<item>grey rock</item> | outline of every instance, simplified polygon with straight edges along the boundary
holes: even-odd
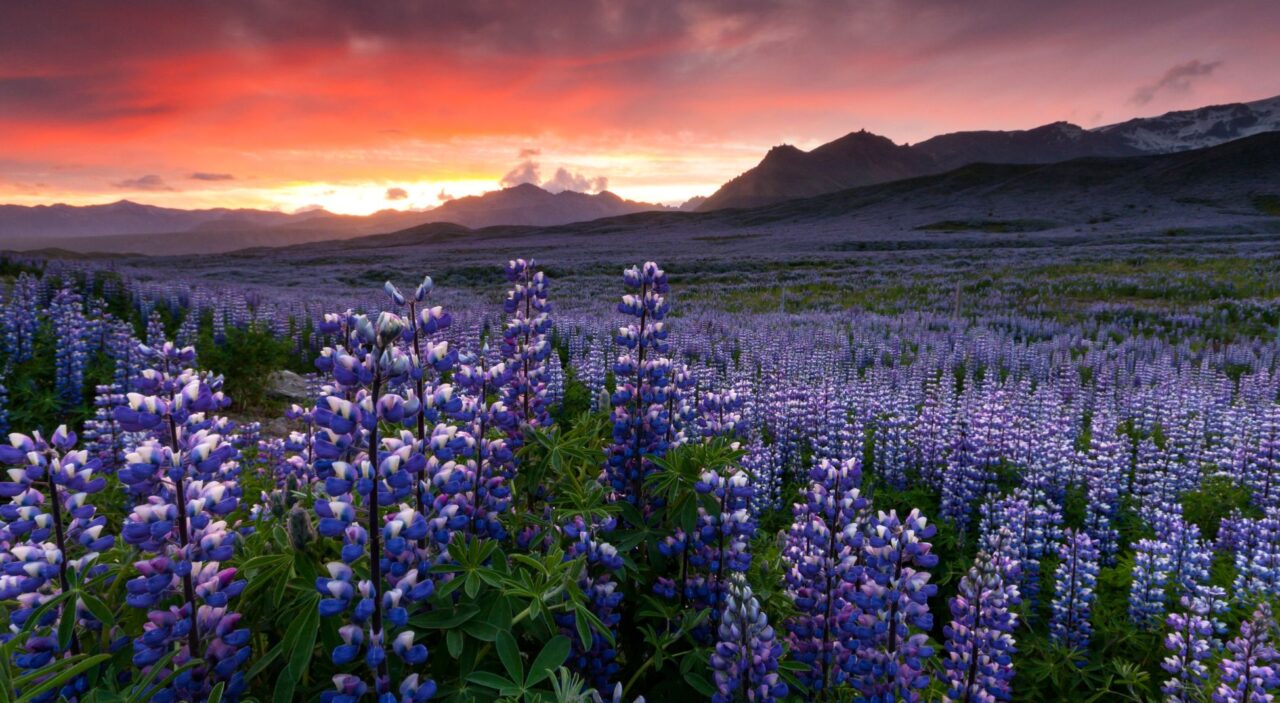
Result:
[[[288,370],[274,372],[270,377],[268,383],[268,394],[273,397],[293,401],[307,401],[310,397],[307,380],[303,376]]]

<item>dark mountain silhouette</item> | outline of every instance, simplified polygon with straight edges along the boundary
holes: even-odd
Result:
[[[452,252],[466,246],[482,252],[529,245],[556,250],[558,256],[573,254],[619,256],[638,241],[666,251],[688,250],[691,256],[706,256],[706,241],[732,248],[735,256],[753,247],[794,255],[807,249],[823,251],[852,240],[895,242],[934,238],[939,233],[972,232],[983,234],[1059,237],[1141,233],[1165,236],[1167,228],[1193,227],[1221,231],[1243,227],[1258,231],[1274,231],[1280,223],[1273,210],[1280,201],[1280,132],[1260,134],[1206,149],[1170,154],[1107,158],[1093,157],[1051,164],[972,164],[944,173],[861,187],[749,209],[725,209],[709,212],[650,212],[542,228],[501,226],[474,231],[442,222],[366,238],[310,244],[280,251],[310,256],[329,250],[380,250],[385,247],[429,248],[447,243]]]
[[[1132,121],[1090,131],[1064,121],[1028,130],[960,132],[938,136],[914,145],[897,145],[888,139],[861,130],[807,152],[788,145],[771,148],[760,164],[725,184],[699,207],[702,212],[725,208],[747,208],[860,186],[944,172],[972,163],[1043,164],[1088,157],[1117,157],[1181,151],[1217,145],[1243,136],[1280,129],[1280,98],[1255,102],[1205,108]]]
[[[566,191],[554,194],[529,184],[458,199],[428,211],[385,210],[366,216],[340,215],[317,209],[292,214],[258,210],[184,210],[151,206],[127,201],[95,206],[0,206],[0,247],[23,249],[57,247],[75,251],[172,253],[181,252],[218,252],[258,246],[277,246],[394,231],[429,222],[447,221],[474,228],[500,224],[546,226],[665,208],[626,200],[610,192],[588,194]]]
[[[225,209],[188,210],[159,207],[123,200],[109,204],[84,206],[60,204],[31,206],[0,205],[0,239],[47,237],[88,237],[127,233],[148,234],[188,230],[201,225],[224,223],[230,226],[267,226],[286,223],[292,215],[280,212],[246,209]]]
[[[496,225],[518,225],[543,226],[590,220],[637,212],[666,209],[662,206],[626,200],[609,191],[592,194],[569,191],[552,193],[531,184],[523,184],[497,191],[452,200],[424,214],[430,222],[452,222],[472,228],[479,228]]]

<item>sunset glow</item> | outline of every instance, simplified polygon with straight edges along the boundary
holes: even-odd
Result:
[[[654,3],[473,3],[351,3],[334,1],[325,7],[286,2],[124,3],[72,2],[52,19],[34,3],[5,3],[0,17],[0,202],[92,204],[125,199],[177,207],[325,208],[342,214],[433,207],[447,199],[497,189],[516,171],[558,188],[607,188],[628,199],[672,203],[709,192],[758,161],[770,146],[785,142],[808,148],[862,127],[907,143],[963,128],[1024,128],[1064,119],[1089,127],[1197,105],[1255,99],[1280,93],[1279,4],[1264,1],[1202,2],[1063,3],[1026,13],[1028,3],[994,0],[975,3],[813,1],[786,4]],[[1207,33],[1232,40],[1219,46],[1185,40]]]

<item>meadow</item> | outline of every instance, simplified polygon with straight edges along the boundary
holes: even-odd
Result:
[[[1280,404],[1280,259],[1263,237],[1210,240],[1174,231],[1083,254],[956,248],[937,238],[962,227],[1013,238],[1029,228],[995,220],[922,227],[915,246],[705,262],[674,252],[669,266],[592,257],[506,262],[474,251],[435,269],[411,258],[306,248],[282,255],[311,262],[267,286],[268,267],[238,267],[234,258],[135,264],[11,255],[0,260],[0,429],[12,433],[0,447],[0,591],[6,628],[0,648],[0,701],[642,701],[1268,701],[1280,687]]]

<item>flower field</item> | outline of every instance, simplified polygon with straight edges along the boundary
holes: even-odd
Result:
[[[608,286],[560,286],[537,262],[515,259],[489,273],[506,278],[506,295],[449,289],[426,278],[326,296],[145,278],[76,260],[0,259],[0,492],[0,702],[322,701],[326,703],[454,701],[1090,701],[1264,703],[1280,692],[1280,349],[1273,287],[1247,295],[1238,276],[1214,290],[1199,273],[1175,273],[1157,283],[1166,304],[1152,304],[1150,282],[1103,269],[1054,284],[1066,298],[1088,287],[1110,303],[1082,303],[1072,313],[1018,302],[991,280],[960,290],[905,287],[891,306],[881,293],[814,283],[788,302],[784,291],[741,289],[731,306],[714,306],[653,262],[621,270]],[[280,371],[298,372],[306,389],[285,398]]]

